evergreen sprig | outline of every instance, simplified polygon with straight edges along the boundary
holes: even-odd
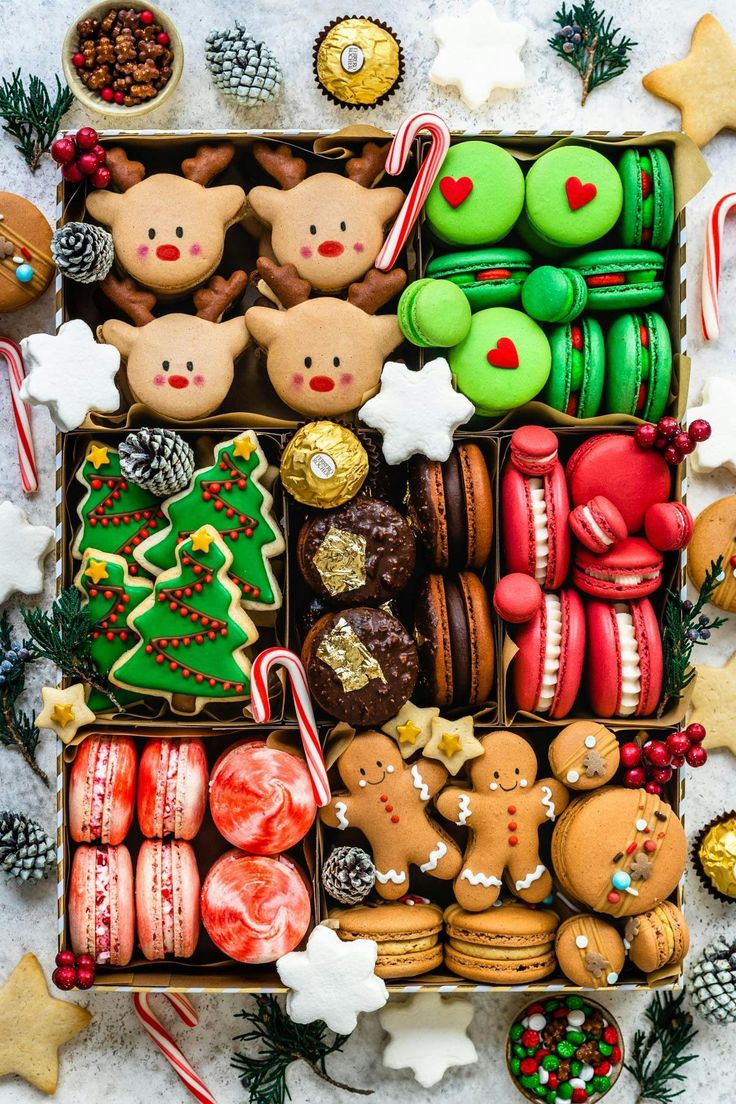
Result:
[[[0,622],[0,726],[0,742],[3,746],[16,748],[33,772],[49,787],[48,775],[38,766],[35,755],[40,735],[34,724],[34,716],[17,707],[18,700],[25,690],[25,665],[39,658],[30,641],[23,640],[19,643],[13,641],[7,612],[3,612]]]
[[[327,1026],[321,1020],[304,1025],[294,1023],[283,1009],[274,995],[255,995],[255,1006],[253,1010],[244,1009],[234,1015],[249,1023],[251,1030],[234,1038],[236,1042],[259,1045],[256,1053],[235,1053],[232,1066],[240,1071],[240,1080],[244,1088],[248,1090],[250,1104],[282,1104],[291,1097],[286,1082],[286,1073],[290,1064],[302,1060],[322,1079],[334,1087],[345,1091],[368,1096],[373,1090],[356,1088],[336,1080],[327,1073],[325,1061],[328,1056],[342,1049],[349,1036],[334,1034],[331,1039]]]
[[[572,4],[569,10],[564,2],[553,18],[560,28],[548,41],[549,46],[564,60],[573,66],[580,74],[582,83],[581,105],[585,105],[588,95],[597,87],[621,75],[627,68],[630,62],[629,53],[637,43],[622,34],[619,28],[613,26],[613,18],[606,18],[605,10],[598,11],[593,0],[583,0],[582,4]]]
[[[728,619],[724,617],[710,618],[702,612],[703,606],[709,602],[722,580],[723,556],[712,562],[706,573],[695,603],[669,590],[664,612],[663,633],[664,669],[663,704],[670,698],[679,699],[695,677],[697,670],[690,664],[694,646],[707,644],[712,631],[722,627]]]
[[[3,130],[18,141],[15,148],[22,154],[33,173],[38,167],[42,156],[50,147],[59,130],[61,120],[73,103],[73,95],[70,89],[61,83],[57,74],[54,99],[39,76],[30,75],[26,89],[19,69],[13,73],[11,79],[3,78],[0,84],[0,116],[4,121]]]
[[[684,989],[676,998],[671,992],[657,992],[645,1011],[645,1016],[650,1025],[649,1030],[642,1029],[635,1031],[630,1061],[625,1063],[625,1067],[637,1081],[640,1090],[638,1101],[656,1101],[660,1104],[669,1104],[684,1093],[684,1088],[679,1087],[687,1078],[680,1070],[698,1055],[684,1053],[697,1034],[691,1015],[682,1008],[685,995]]]

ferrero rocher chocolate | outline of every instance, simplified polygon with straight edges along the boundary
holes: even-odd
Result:
[[[323,30],[316,41],[314,51],[314,64],[316,77],[325,94],[341,106],[356,107],[370,107],[381,103],[394,91],[402,76],[403,58],[400,43],[389,27],[384,24],[365,17],[345,17],[335,21]]]
[[[732,816],[712,825],[704,835],[699,848],[699,858],[703,873],[712,884],[713,888],[725,897],[736,898],[736,817]]]
[[[354,433],[345,427],[330,421],[316,421],[298,429],[284,450],[281,461],[281,477],[284,488],[298,501],[312,507],[326,509],[341,505],[355,496],[363,484],[369,472],[369,460],[365,449]]]

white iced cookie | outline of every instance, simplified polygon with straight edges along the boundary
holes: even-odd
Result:
[[[377,943],[366,938],[343,943],[332,927],[320,924],[311,932],[305,952],[292,951],[278,959],[276,966],[280,979],[289,989],[286,999],[286,1010],[293,1022],[303,1024],[322,1019],[334,1033],[349,1034],[356,1028],[358,1013],[376,1011],[388,1001],[388,993],[385,983],[374,974],[377,952]]]
[[[83,725],[92,723],[96,718],[95,713],[86,706],[85,689],[82,683],[77,683],[65,688],[42,688],[43,710],[35,717],[36,728],[52,730],[66,745],[75,739],[78,729]]]
[[[500,21],[488,0],[478,0],[459,16],[444,15],[434,21],[433,33],[440,46],[430,73],[432,82],[442,87],[452,86],[457,87],[463,100],[469,108],[476,110],[484,105],[495,88],[518,89],[525,85],[524,66],[519,54],[527,39],[527,30],[521,23]]]
[[[380,432],[383,437],[382,452],[388,464],[395,465],[403,462],[416,453],[435,461],[446,461],[452,449],[454,432],[474,415],[475,407],[467,398],[454,390],[449,365],[441,356],[429,362],[417,372],[403,364],[389,361],[383,367],[379,392],[359,409],[359,417],[364,423]]]
[[[0,504],[0,531],[2,538],[0,545],[0,604],[4,603],[15,593],[30,595],[41,593],[43,586],[43,561],[53,546],[54,536],[53,530],[46,526],[35,526],[30,523],[22,509],[7,499]]]
[[[90,327],[83,320],[75,319],[62,325],[56,335],[41,333],[31,335],[20,342],[27,373],[21,389],[21,397],[30,404],[46,406],[56,426],[64,433],[80,427],[91,411],[111,413],[117,410],[120,404],[120,397],[114,381],[120,366],[120,354],[114,346],[98,344]]]
[[[736,434],[734,430],[732,412],[736,405],[736,381],[721,377],[708,377],[703,386],[700,405],[689,410],[687,416],[688,425],[698,419],[705,419],[710,423],[712,432],[708,440],[698,443],[695,450],[688,458],[691,470],[701,474],[706,474],[723,467],[736,475]]]
[[[415,993],[404,1002],[392,1002],[377,1014],[381,1025],[390,1037],[383,1052],[383,1065],[391,1069],[411,1069],[416,1081],[427,1089],[438,1083],[449,1068],[478,1062],[476,1047],[466,1033],[475,1013],[470,1000],[459,998],[445,999],[437,992]]]

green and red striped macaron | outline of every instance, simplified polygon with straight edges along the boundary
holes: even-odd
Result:
[[[618,170],[623,188],[623,204],[618,226],[618,234],[623,246],[664,249],[669,242],[673,230],[675,210],[673,177],[666,153],[655,147],[626,149],[619,163]]]
[[[605,410],[610,413],[623,413],[635,415],[649,422],[658,422],[666,410],[670,394],[673,362],[670,335],[665,319],[656,312],[644,311],[623,314],[614,321],[606,336]]]
[[[426,277],[449,280],[463,291],[473,311],[495,306],[512,306],[519,302],[523,286],[533,266],[532,255],[524,250],[513,248],[489,248],[478,250],[456,252],[433,257],[426,266]]]
[[[589,310],[630,310],[648,306],[660,301],[664,296],[664,257],[655,251],[636,249],[608,249],[587,252],[565,262],[567,267],[579,271],[584,277],[588,290],[587,306]]]
[[[552,353],[552,366],[548,382],[540,397],[546,403],[555,409],[574,417],[583,418],[596,417],[600,408],[603,395],[605,375],[605,343],[600,325],[595,319],[588,316],[581,316],[571,323],[554,327],[547,333]]]

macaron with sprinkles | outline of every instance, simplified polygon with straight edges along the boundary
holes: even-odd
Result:
[[[573,983],[587,989],[596,989],[615,985],[624,966],[626,954],[623,940],[617,929],[608,921],[590,914],[577,914],[560,925],[555,939],[555,949],[560,969]]]
[[[577,721],[566,726],[550,743],[548,753],[550,768],[555,778],[572,790],[583,792],[599,788],[609,782],[617,771],[620,761],[619,744],[612,731],[597,721]]]
[[[20,195],[2,191],[0,195],[0,314],[18,310],[36,300],[47,288],[54,272],[54,265],[51,254],[52,229],[45,217],[35,205]]]

